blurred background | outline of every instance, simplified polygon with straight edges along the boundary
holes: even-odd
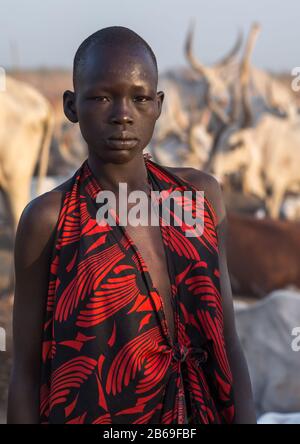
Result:
[[[241,0],[172,0],[141,2],[137,0],[86,1],[54,0],[50,2],[0,0],[0,12],[0,242],[0,334],[5,328],[6,336],[0,336],[0,422],[5,422],[8,381],[12,357],[13,253],[14,232],[20,215],[27,202],[39,194],[53,188],[71,176],[87,156],[87,149],[77,125],[71,124],[63,115],[62,96],[65,89],[72,89],[72,63],[77,48],[88,35],[104,27],[116,25],[126,26],[138,33],[148,42],[156,54],[159,68],[159,90],[165,91],[165,102],[151,142],[147,148],[154,161],[167,166],[183,166],[197,168],[214,175],[222,186],[228,216],[227,258],[234,299],[237,328],[247,359],[253,387],[258,417],[261,423],[300,423],[300,115],[300,79],[299,30],[300,4],[292,0],[253,0],[249,2]]]

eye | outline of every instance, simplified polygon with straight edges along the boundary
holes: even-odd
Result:
[[[144,96],[136,96],[134,100],[139,102],[144,103],[152,99],[150,98],[152,97]]]
[[[108,98],[104,96],[93,96],[95,97],[90,97],[90,100],[92,100],[97,102],[106,103],[107,100],[108,102]]]

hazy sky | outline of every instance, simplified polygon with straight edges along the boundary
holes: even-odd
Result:
[[[203,62],[210,63],[222,56],[232,45],[240,28],[246,33],[254,20],[258,20],[263,26],[254,54],[254,62],[259,66],[277,71],[288,70],[295,66],[300,66],[300,0],[141,0],[43,0],[0,0],[0,66],[8,68],[17,63],[22,67],[71,67],[74,54],[81,41],[93,32],[106,26],[119,25],[129,27],[141,35],[150,44],[157,56],[160,71],[170,67],[185,64],[182,47],[191,17],[196,19],[195,50]]]

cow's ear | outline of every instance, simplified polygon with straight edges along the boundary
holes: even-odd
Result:
[[[76,109],[75,100],[75,93],[71,91],[68,90],[64,92],[63,97],[63,102],[64,112],[67,118],[73,123],[77,123],[78,121],[77,113]]]

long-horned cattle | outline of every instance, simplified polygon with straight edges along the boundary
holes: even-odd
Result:
[[[3,193],[8,212],[11,218],[13,231],[15,232],[21,213],[30,199],[30,187],[35,168],[39,161],[37,190],[40,190],[42,181],[46,174],[49,156],[49,150],[54,123],[52,108],[48,102],[37,90],[25,83],[15,79],[10,76],[6,76],[6,89],[0,93],[0,187]]]
[[[229,175],[240,172],[242,179],[242,186],[244,194],[252,194],[264,201],[268,215],[274,218],[278,218],[284,197],[289,193],[294,193],[300,191],[300,172],[299,168],[300,158],[300,119],[293,114],[288,114],[284,117],[279,117],[269,113],[263,114],[253,127],[254,120],[249,87],[250,65],[249,61],[259,29],[254,27],[240,74],[240,81],[242,98],[241,102],[243,106],[242,111],[244,118],[244,123],[240,129],[233,125],[225,130],[213,157],[211,164],[211,170],[221,182]]]
[[[234,75],[237,64],[237,56],[242,44],[242,33],[239,34],[233,47],[227,55],[211,66],[206,66],[194,57],[192,50],[194,27],[191,26],[186,37],[185,48],[185,54],[190,66],[186,68],[172,69],[161,75],[159,79],[158,88],[166,93],[161,115],[157,122],[153,138],[150,145],[150,149],[155,160],[159,162],[173,166],[181,165],[202,167],[206,162],[213,143],[213,135],[207,131],[209,125],[218,125],[222,122],[229,123],[225,110],[229,106],[230,96],[229,84]]]

